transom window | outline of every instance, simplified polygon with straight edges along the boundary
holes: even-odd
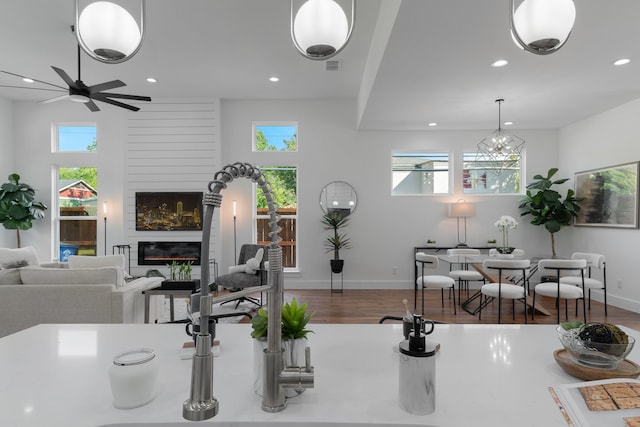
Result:
[[[297,132],[297,122],[253,122],[253,151],[258,152],[280,151],[289,152],[296,152],[298,143]]]
[[[440,152],[427,153],[411,152],[400,152],[392,154],[392,195],[414,195],[437,194],[445,194],[449,193],[449,154]]]
[[[521,174],[522,157],[518,158],[516,162],[508,167],[497,170],[495,165],[478,159],[476,152],[468,153],[464,153],[463,164],[463,186],[464,194],[520,194],[522,189]]]
[[[96,151],[97,147],[97,129],[95,125],[58,125],[56,128],[56,134],[54,140],[54,152],[89,152]]]

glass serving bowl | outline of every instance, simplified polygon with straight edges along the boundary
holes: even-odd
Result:
[[[556,330],[559,339],[562,344],[576,362],[589,367],[603,369],[616,369],[632,349],[636,340],[630,335],[628,344],[607,344],[581,340],[578,335],[580,328],[565,330],[562,326],[558,326]]]

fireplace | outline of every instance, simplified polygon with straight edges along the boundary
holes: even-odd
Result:
[[[138,244],[138,265],[163,265],[170,264],[175,261],[179,263],[183,263],[192,262],[192,265],[200,265],[201,261],[201,242],[197,241],[193,242],[189,241],[140,241]]]

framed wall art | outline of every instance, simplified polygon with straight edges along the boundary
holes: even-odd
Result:
[[[623,228],[638,228],[638,182],[639,162],[634,162],[575,173],[575,187],[576,197],[585,199],[580,202],[581,209],[575,220],[575,225],[580,226],[612,227]]]
[[[136,212],[136,230],[141,231],[169,231],[202,230],[202,216],[203,196],[203,192],[138,192],[135,194]]]

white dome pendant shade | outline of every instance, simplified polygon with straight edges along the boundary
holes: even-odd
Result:
[[[127,10],[114,3],[106,1],[97,1],[88,5],[79,13],[78,0],[76,0],[76,37],[83,50],[93,58],[103,63],[119,63],[130,59],[140,49],[144,35],[144,22],[145,0],[141,0],[141,11],[140,20],[142,31],[138,26],[137,22]]]
[[[510,20],[512,37],[518,46],[532,53],[543,55],[555,52],[565,44],[572,31],[576,15],[575,5],[572,0],[524,0],[516,10],[514,10],[514,0],[510,0],[511,7]]]
[[[294,45],[302,55],[310,59],[323,60],[331,58],[341,51],[349,40],[353,28],[355,13],[355,0],[351,0],[351,25],[343,9],[333,0],[308,0],[300,7],[294,17],[294,0],[291,0],[291,35]]]

